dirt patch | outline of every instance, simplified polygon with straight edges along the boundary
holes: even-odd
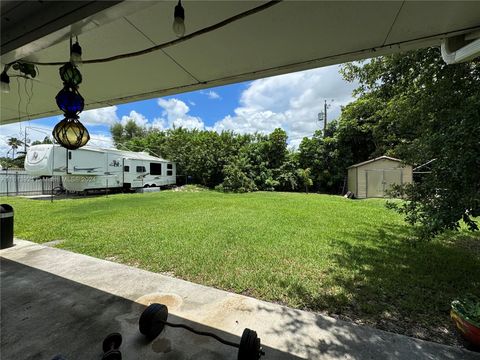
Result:
[[[147,294],[142,296],[135,300],[135,302],[143,305],[148,306],[154,303],[159,303],[165,305],[170,309],[175,309],[180,307],[183,303],[183,299],[179,295],[173,294],[156,293]]]

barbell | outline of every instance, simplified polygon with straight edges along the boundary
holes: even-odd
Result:
[[[257,360],[265,354],[261,346],[261,341],[256,332],[245,327],[239,344],[234,342],[228,341],[213,333],[201,331],[195,329],[187,325],[168,322],[168,309],[166,305],[155,303],[148,306],[141,315],[139,321],[139,330],[150,341],[159,336],[166,326],[177,328],[182,328],[198,335],[211,337],[225,345],[238,348],[238,360]]]

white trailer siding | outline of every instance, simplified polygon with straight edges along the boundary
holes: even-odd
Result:
[[[124,168],[124,182],[131,185],[132,188],[148,186],[163,186],[173,184],[176,182],[176,164],[166,160],[158,161],[131,159],[125,159]]]
[[[72,191],[82,191],[90,189],[111,188],[116,188],[123,187],[123,158],[120,153],[98,149],[86,148],[88,149],[68,150],[67,167],[68,171],[64,178],[64,185],[67,190]]]
[[[67,149],[57,146],[53,146],[49,144],[33,145],[28,150],[25,158],[24,167],[28,174],[34,176],[41,176],[64,175],[66,172],[66,165]]]

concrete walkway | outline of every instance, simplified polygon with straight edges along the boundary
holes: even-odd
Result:
[[[236,349],[218,343],[213,339],[197,336],[180,329],[169,328],[151,343],[147,343],[138,333],[138,319],[145,306],[152,302],[160,302],[169,306],[171,322],[183,322],[206,331],[212,331],[230,340],[239,342],[242,331],[246,327],[256,330],[262,341],[267,359],[433,359],[438,360],[449,359],[480,359],[479,354],[340,321],[329,317],[293,309],[226,292],[135,268],[24,241],[17,240],[14,247],[0,251],[1,261],[1,359],[51,359],[54,355],[61,354],[68,359],[101,359],[101,342],[108,333],[116,331],[122,333],[124,340],[121,347],[123,359],[237,359]]]

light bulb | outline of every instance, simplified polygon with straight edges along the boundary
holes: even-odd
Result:
[[[80,66],[82,63],[82,49],[78,42],[78,41],[73,44],[72,43],[70,54],[70,61],[76,66]]]
[[[174,19],[173,26],[173,30],[177,37],[183,37],[185,33],[186,30],[184,22],[184,19],[177,17]]]
[[[10,91],[10,87],[9,82],[10,84],[10,79],[6,71],[3,71],[0,76],[0,88],[1,92],[5,93],[9,93]]]
[[[181,4],[181,0],[179,0],[177,5],[175,6],[174,11],[174,20],[172,28],[177,37],[183,37],[186,31],[185,26],[184,19],[185,21],[185,14],[183,6]]]

